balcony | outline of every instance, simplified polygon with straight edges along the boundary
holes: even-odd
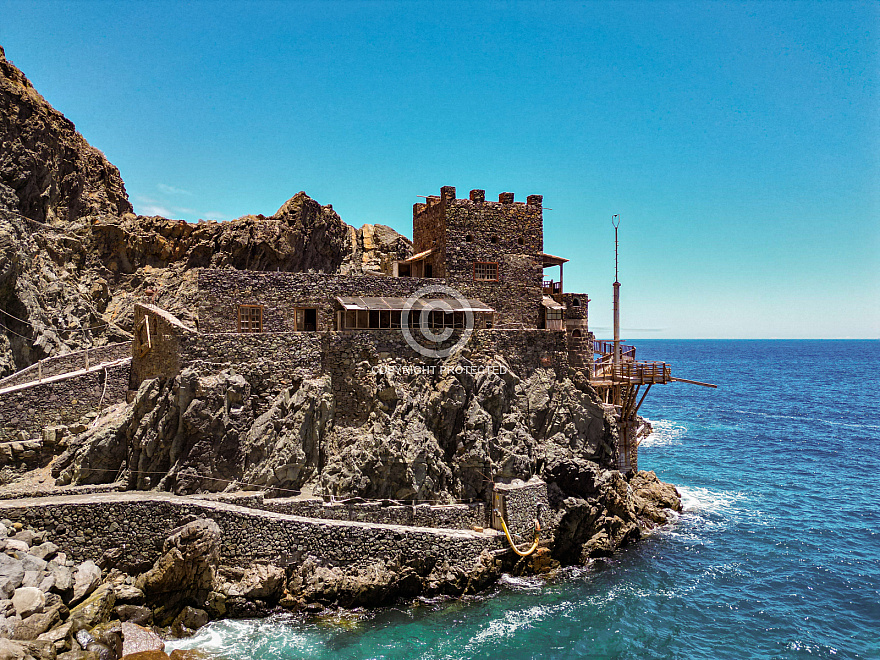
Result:
[[[543,280],[543,294],[545,295],[562,294],[562,282],[556,282],[552,280]]]

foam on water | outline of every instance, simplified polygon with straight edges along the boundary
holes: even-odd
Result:
[[[688,430],[684,425],[671,420],[664,419],[652,420],[645,418],[652,425],[652,432],[646,437],[641,440],[640,447],[656,447],[674,445],[680,445],[682,438]]]

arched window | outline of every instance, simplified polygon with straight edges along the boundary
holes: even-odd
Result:
[[[580,329],[574,329],[571,334],[572,338],[579,338],[583,335],[582,334]]]
[[[580,302],[578,298],[573,298],[571,301],[571,306],[574,307],[578,307],[580,306]]]

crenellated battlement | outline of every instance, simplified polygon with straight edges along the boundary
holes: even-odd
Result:
[[[440,195],[427,196],[425,203],[417,203],[413,205],[413,217],[418,216],[439,204],[480,204],[493,206],[506,205],[530,206],[538,209],[542,209],[543,195],[528,195],[525,202],[515,200],[515,192],[501,192],[498,196],[498,201],[486,201],[485,189],[472,189],[467,198],[457,198],[455,186],[443,186],[440,191]]]

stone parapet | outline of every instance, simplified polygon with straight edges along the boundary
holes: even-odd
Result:
[[[125,562],[147,566],[160,557],[163,541],[171,530],[194,518],[210,518],[220,526],[222,534],[221,561],[230,565],[250,566],[254,561],[295,564],[310,556],[341,565],[369,563],[379,558],[392,561],[409,559],[414,556],[435,557],[456,567],[470,568],[484,551],[503,551],[505,539],[492,530],[481,532],[307,518],[242,507],[226,503],[150,492],[125,492],[99,495],[0,501],[0,516],[50,533],[54,543],[66,549],[74,561],[99,560],[106,550],[122,548]]]

